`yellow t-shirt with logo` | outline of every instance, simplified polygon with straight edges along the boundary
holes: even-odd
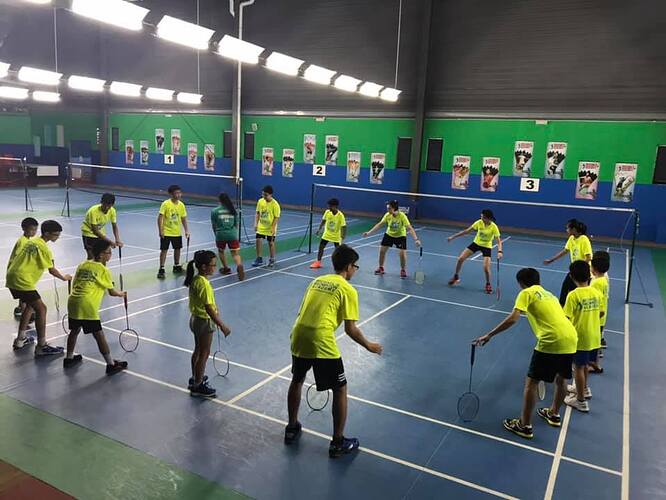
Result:
[[[336,274],[330,274],[318,278],[310,284],[304,296],[294,325],[291,334],[291,351],[294,356],[305,358],[312,358],[335,359],[341,356],[335,337],[335,331],[344,320],[358,320],[359,316],[358,292],[341,276]]]
[[[266,236],[272,236],[273,232],[272,225],[274,220],[280,217],[281,213],[281,209],[279,204],[274,198],[269,202],[262,198],[257,201],[256,211],[259,215],[259,219],[257,227],[257,233]]]
[[[342,240],[342,227],[346,227],[346,220],[344,215],[340,210],[334,215],[330,210],[326,210],[323,215],[322,219],[325,223],[325,230],[322,238],[327,241],[335,243],[340,243]]]
[[[488,248],[492,248],[493,244],[493,238],[500,238],[500,232],[498,227],[493,221],[488,225],[484,224],[483,220],[479,218],[471,227],[478,232],[473,241],[476,244],[481,247]]]
[[[168,199],[161,204],[159,212],[163,217],[163,235],[165,236],[176,237],[181,236],[181,219],[187,217],[187,211],[184,203],[179,200],[175,203],[170,199]]]
[[[568,294],[564,308],[564,312],[574,325],[578,335],[577,351],[588,351],[600,348],[601,335],[600,330],[600,316],[602,297],[600,292],[590,286],[576,288]]]
[[[526,314],[533,332],[537,339],[535,350],[540,352],[552,354],[574,354],[577,349],[577,335],[576,330],[565,314],[557,298],[538,284],[521,290],[516,299],[514,308]]]
[[[105,292],[114,288],[111,272],[103,263],[91,260],[82,262],[78,267],[75,274],[73,280],[71,293],[68,299],[68,314],[70,318],[80,320],[100,320],[99,309],[104,296]]]
[[[581,235],[574,239],[574,235],[569,237],[565,246],[565,249],[569,251],[571,262],[581,260],[585,261],[588,254],[592,258],[592,247],[589,238],[585,235]]]
[[[11,266],[12,262],[17,254],[18,254],[23,247],[31,239],[22,234],[16,241],[9,258],[7,265],[7,270]]]
[[[609,286],[608,276],[604,275],[599,277],[593,277],[591,281],[591,287],[597,290],[601,293],[602,297],[601,304],[601,310],[604,314],[600,320],[600,326],[605,326],[608,314]]]
[[[213,288],[209,280],[204,276],[200,275],[196,275],[189,287],[189,309],[192,315],[198,318],[207,319],[211,319],[205,307],[207,305],[211,305],[217,310]]]
[[[6,286],[8,288],[20,291],[29,291],[34,290],[44,271],[53,267],[53,255],[46,242],[42,237],[37,237],[27,241],[17,253],[7,271],[6,280]]]
[[[97,237],[91,228],[96,228],[102,235],[106,235],[106,225],[110,222],[116,224],[116,211],[114,207],[111,207],[106,214],[101,209],[101,204],[97,204],[89,208],[82,223],[81,228],[82,235],[88,237],[95,238]]]
[[[404,237],[406,236],[406,229],[410,224],[409,220],[403,212],[398,211],[393,215],[389,212],[386,213],[380,221],[387,224],[386,234],[393,238]]]

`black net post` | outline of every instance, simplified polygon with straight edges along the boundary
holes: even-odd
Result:
[[[316,185],[317,184],[313,183],[311,189],[311,195],[309,217],[308,242],[308,253],[312,253],[312,247],[313,225],[314,206],[315,198],[315,193]]]
[[[640,219],[638,210],[635,210],[634,215],[634,222],[631,247],[630,246],[629,267],[627,281],[625,303],[629,303],[630,299],[632,279],[634,265],[635,253],[635,249],[636,241],[639,229]]]
[[[29,204],[28,181],[28,173],[26,160],[25,156],[24,158],[20,160],[20,166],[22,171],[23,177],[24,192],[25,212],[29,211]]]

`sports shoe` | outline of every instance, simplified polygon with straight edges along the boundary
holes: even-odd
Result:
[[[192,387],[190,390],[190,395],[194,397],[211,398],[216,398],[216,390],[210,386],[209,386],[207,382],[203,382],[197,386]]]
[[[590,412],[588,401],[578,401],[576,394],[571,394],[564,398],[564,403],[569,406],[573,408],[582,412]]]
[[[285,444],[289,445],[294,443],[300,436],[302,431],[302,426],[300,422],[298,422],[293,426],[287,425],[285,428],[284,440]]]
[[[16,350],[20,349],[28,345],[35,343],[35,339],[36,340],[34,336],[26,336],[22,338],[18,338],[14,339],[13,345],[13,349]]]
[[[175,274],[182,274],[184,271],[183,267],[180,265],[174,265],[172,269],[172,272]]]
[[[532,426],[524,426],[521,424],[519,419],[515,418],[513,419],[504,419],[503,424],[504,428],[513,433],[521,437],[528,439],[533,439],[533,430]]]
[[[457,284],[461,281],[458,275],[456,274],[448,281],[448,285],[451,286],[453,286]]]
[[[21,307],[19,306],[18,306],[14,308],[14,312],[13,313],[15,317],[19,317],[21,316],[23,311]]]
[[[271,268],[275,266],[275,259],[271,258],[270,257],[267,266],[267,267]]]
[[[219,272],[220,272],[221,275],[230,275],[232,272],[231,268],[227,267],[223,267],[225,268],[220,268]]]
[[[190,389],[191,390],[194,386],[195,381],[193,377],[190,377],[188,381],[188,389]],[[206,375],[204,375],[203,380],[204,383],[208,381],[208,376]]]
[[[106,365],[106,374],[108,375],[112,375],[124,370],[128,367],[128,363],[125,361],[114,360],[114,364],[112,365]]]
[[[44,344],[43,346],[36,346],[35,349],[35,354],[34,352],[35,357],[39,357],[53,355],[60,355],[64,353],[64,348],[60,346],[52,346],[48,344]]]
[[[400,274],[400,278],[403,279],[407,278],[407,273],[405,269],[401,269]]]
[[[245,278],[245,273],[243,265],[239,265],[237,268],[237,273],[239,281],[243,281]]]
[[[76,354],[71,358],[64,358],[63,361],[63,367],[66,368],[70,368],[82,362],[82,355],[80,354]]]
[[[358,438],[347,438],[343,437],[341,441],[337,443],[331,440],[329,447],[329,458],[337,458],[345,454],[350,453],[358,448],[360,444]]]
[[[263,265],[263,259],[262,257],[258,257],[253,261],[252,266],[254,267],[258,267]]]
[[[321,261],[317,260],[316,260],[308,267],[311,269],[320,269],[322,266]]]
[[[607,343],[605,338],[603,336],[601,339],[601,349],[606,349],[607,347]]]
[[[165,272],[164,268],[160,268],[158,271],[157,276],[158,279],[165,279]]]
[[[374,272],[375,275],[383,275],[385,272],[383,267],[381,266],[379,266]]]
[[[492,287],[490,283],[486,283],[485,288],[485,293],[488,294],[492,294],[493,292],[493,291]]]
[[[554,427],[561,427],[561,419],[560,415],[552,414],[549,408],[539,408],[536,413],[542,418],[550,425]]]
[[[576,394],[577,393],[577,389],[575,383],[573,384],[567,385],[567,392],[572,394]],[[584,393],[584,397],[586,400],[592,398],[592,392],[589,386],[585,388]]]

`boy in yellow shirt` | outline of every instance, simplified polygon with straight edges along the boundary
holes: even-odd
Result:
[[[339,199],[333,198],[327,202],[328,208],[324,213],[319,227],[316,232],[316,236],[320,234],[322,229],[325,227],[324,233],[320,241],[317,258],[315,262],[310,265],[310,269],[318,269],[322,267],[321,261],[325,248],[329,242],[332,242],[337,249],[346,236],[346,222],[344,214],[339,209]]]
[[[105,239],[99,238],[92,243],[90,250],[93,258],[85,261],[78,266],[73,280],[72,289],[68,299],[68,326],[70,332],[67,339],[67,352],[63,362],[64,368],[70,368],[82,362],[82,355],[74,353],[78,335],[82,329],[84,334],[92,334],[98,346],[100,353],[106,362],[106,375],[112,375],[126,369],[128,365],[126,361],[114,360],[111,356],[109,347],[102,328],[99,311],[105,292],[114,297],[126,298],[128,292],[115,290],[110,270],[105,266],[112,256],[112,243]]]
[[[559,411],[566,394],[566,380],[571,379],[573,358],[576,351],[577,339],[576,330],[564,313],[555,296],[540,285],[540,277],[538,271],[532,268],[523,268],[515,275],[521,290],[516,299],[513,311],[499,324],[485,335],[473,341],[477,345],[485,345],[491,338],[514,325],[520,318],[521,313],[526,314],[532,330],[538,341],[534,350],[525,382],[522,413],[519,418],[505,419],[502,424],[507,430],[519,436],[529,439],[533,438],[532,415],[535,406],[539,381],[550,383],[555,382],[555,393],[550,407],[538,409],[537,414],[551,426],[561,427]]]
[[[607,346],[603,331],[607,320],[608,314],[609,286],[609,280],[607,275],[610,265],[610,256],[608,252],[604,251],[595,251],[591,263],[592,279],[590,285],[602,294],[602,298],[601,309],[604,314],[601,318],[600,323],[601,347],[597,352],[597,358],[590,363],[588,371],[591,373],[603,373],[603,369],[600,364],[599,359],[603,357],[603,350]]]
[[[386,253],[390,247],[394,246],[399,249],[400,265],[401,266],[400,277],[403,279],[407,278],[406,266],[407,252],[407,243],[406,234],[408,230],[418,246],[422,245],[407,216],[399,210],[399,204],[397,200],[388,201],[387,207],[387,211],[380,221],[368,231],[363,233],[363,237],[367,237],[385,224],[388,226],[380,245],[379,258],[379,265],[373,274],[380,275],[384,274],[384,265]]]
[[[109,242],[113,248],[118,247],[122,247],[123,243],[120,239],[119,230],[117,224],[117,215],[114,207],[115,201],[115,196],[110,193],[104,193],[99,204],[94,205],[88,209],[81,226],[83,244],[89,260],[93,259],[92,246],[99,238]],[[106,235],[106,224],[111,222],[114,240],[109,239]]]
[[[59,237],[62,231],[62,227],[57,221],[47,220],[41,224],[41,236],[25,242],[13,259],[7,271],[6,284],[13,298],[23,301],[26,305],[20,319],[17,338],[13,342],[14,349],[19,349],[34,342],[34,338],[26,335],[29,320],[34,312],[36,317],[37,345],[34,353],[36,357],[62,354],[64,348],[57,346],[51,346],[46,343],[46,318],[47,308],[36,289],[37,284],[46,269],[53,276],[63,281],[69,281],[73,278],[67,274],[62,274],[54,265],[53,255],[46,242],[55,242]]]
[[[157,221],[160,240],[160,266],[157,276],[158,279],[165,279],[165,274],[164,265],[170,244],[174,251],[174,257],[173,274],[181,274],[184,270],[180,264],[180,255],[183,244],[181,230],[181,223],[184,229],[186,238],[189,240],[190,234],[188,226],[187,215],[185,204],[181,201],[182,193],[180,186],[176,185],[172,185],[168,187],[169,199],[164,201],[161,205]]]
[[[252,264],[253,268],[263,265],[263,240],[266,239],[269,245],[269,258],[268,267],[272,267],[275,263],[276,249],[275,237],[276,239],[278,221],[281,215],[281,209],[279,203],[273,197],[273,190],[272,186],[268,185],[262,189],[262,198],[257,201],[254,227],[256,235],[256,259]]]
[[[308,286],[291,333],[292,377],[287,399],[289,422],[285,430],[285,444],[291,444],[299,437],[302,427],[298,419],[302,388],[307,373],[312,367],[318,391],[333,390],[333,435],[329,448],[329,457],[335,458],[355,450],[359,445],[358,439],[344,437],[344,430],[347,414],[347,382],[340,352],[338,348],[335,333],[339,325],[344,321],[344,330],[354,341],[372,353],[381,354],[383,349],[380,344],[368,341],[356,325],[359,315],[358,293],[349,283],[358,268],[359,254],[349,246],[342,244],[334,250],[332,260],[335,273],[319,277]]]
[[[575,384],[568,386],[569,392],[573,393],[566,397],[564,403],[582,412],[589,412],[589,405],[587,400],[592,397],[592,392],[587,383],[588,366],[592,360],[596,360],[596,353],[600,346],[600,317],[604,314],[601,308],[603,298],[601,293],[589,285],[590,279],[590,267],[588,263],[578,259],[570,265],[570,275],[577,288],[571,291],[567,296],[564,308],[564,312],[574,325],[578,334],[577,350],[574,359],[574,372]]]
[[[17,253],[19,252],[26,242],[36,235],[39,224],[37,220],[31,217],[27,217],[21,223],[21,227],[23,231],[23,235],[18,238],[13,248],[8,261],[7,268],[8,270]],[[14,310],[14,316],[20,319],[26,304],[20,300],[17,306]]]

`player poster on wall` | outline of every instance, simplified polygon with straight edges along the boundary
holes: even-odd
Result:
[[[148,165],[149,161],[149,141],[147,140],[144,140],[140,141],[140,161],[141,165]]]
[[[595,200],[597,196],[598,186],[598,180],[600,168],[600,162],[579,161],[576,189],[576,199]]]
[[[304,134],[303,155],[304,163],[309,163],[314,164],[316,157],[316,136],[313,134]]]
[[[371,184],[383,184],[384,173],[385,167],[385,153],[372,153],[371,156],[370,181]]]
[[[339,136],[327,135],[325,144],[326,150],[326,156],[325,161],[326,165],[336,165],[337,163],[339,142]]]
[[[171,129],[171,154],[176,155],[181,154],[181,136],[180,129]]]
[[[274,158],[274,153],[273,148],[268,147],[264,147],[262,150],[262,175],[267,176],[273,176]]]
[[[636,164],[618,163],[615,166],[614,176],[611,193],[611,200],[618,202],[630,202],[633,200],[634,188],[636,181],[636,177],[638,165]]]
[[[125,143],[125,163],[128,164],[133,164],[134,160],[134,141],[132,140],[126,140]]]
[[[468,188],[470,171],[471,157],[455,155],[453,158],[453,162],[451,184],[452,189],[461,190],[465,190]]]
[[[514,147],[513,175],[521,177],[531,177],[532,166],[532,162],[534,143],[530,141],[516,141]]]
[[[481,191],[486,192],[496,192],[498,187],[500,163],[500,158],[494,157],[484,157],[483,159],[481,181]]]
[[[545,178],[554,179],[562,179],[564,175],[565,164],[567,151],[567,143],[561,142],[549,142],[547,145],[545,171]]]
[[[292,178],[293,176],[294,165],[295,157],[295,149],[283,149],[282,162],[282,176],[285,177]]]
[[[214,171],[215,167],[215,144],[204,144],[204,167],[206,171]]]
[[[198,143],[188,143],[188,169],[196,169],[197,167],[198,147]]]
[[[160,154],[164,154],[164,148],[165,136],[164,129],[155,129],[155,146],[156,152]]]
[[[346,178],[347,182],[359,183],[361,163],[361,152],[347,152],[347,171]]]

